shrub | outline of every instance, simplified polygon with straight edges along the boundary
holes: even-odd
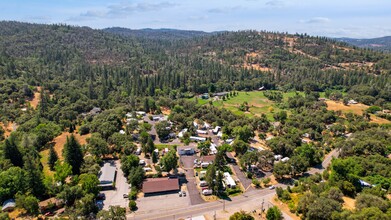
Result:
[[[288,207],[291,213],[295,213],[296,211],[296,207],[293,201],[291,201],[288,203]]]
[[[242,192],[240,188],[235,188],[231,189],[233,188],[229,188],[228,187],[227,192],[229,195],[240,193]]]
[[[137,205],[135,201],[134,200],[130,200],[129,203],[129,207],[131,211],[135,211],[137,209]]]
[[[78,131],[80,135],[84,135],[89,133],[90,131],[90,127],[87,125],[82,125],[81,127],[80,125],[79,131]]]
[[[260,186],[260,182],[257,178],[253,178],[252,180],[252,184],[254,184],[256,188],[259,188]]]
[[[138,191],[136,187],[132,187],[130,192],[129,195],[129,196],[131,200],[136,200],[137,199],[137,195]]]

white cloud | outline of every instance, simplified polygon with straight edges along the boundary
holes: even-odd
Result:
[[[311,24],[314,23],[329,23],[331,20],[329,18],[323,17],[315,17],[305,20],[301,20],[298,22],[303,23]]]
[[[70,21],[78,21],[79,19],[84,20],[90,20],[100,18],[102,19],[107,18],[109,19],[114,18],[126,18],[136,12],[142,13],[145,12],[158,11],[163,9],[177,6],[178,4],[166,1],[162,2],[154,3],[145,1],[138,3],[130,3],[124,2],[110,5],[105,8],[101,10],[90,10],[79,14],[78,16],[67,19]]]
[[[275,7],[281,7],[285,6],[286,2],[281,0],[271,0],[273,1],[269,1],[265,3],[266,6]]]

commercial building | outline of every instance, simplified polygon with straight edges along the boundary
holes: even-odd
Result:
[[[175,178],[148,178],[143,184],[142,190],[144,194],[144,196],[150,196],[158,194],[175,193],[179,191],[180,189],[179,184],[179,180]]]

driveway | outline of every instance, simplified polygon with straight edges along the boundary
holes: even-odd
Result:
[[[334,149],[328,154],[327,154],[321,164],[318,165],[309,169],[310,170],[306,172],[307,174],[312,175],[316,173],[321,173],[330,165],[333,158],[338,158],[339,156],[339,151],[338,149]]]
[[[122,207],[128,207],[128,199],[123,199],[123,194],[128,194],[130,190],[129,185],[126,180],[121,169],[120,168],[120,162],[121,161],[118,160],[114,161],[117,170],[116,183],[116,188],[113,190],[101,191],[105,194],[106,198],[104,201],[104,205],[103,209],[108,210],[110,206],[116,206],[118,205]]]
[[[245,173],[244,172],[240,170],[240,168],[238,164],[233,164],[235,165],[231,165],[231,167],[234,173],[239,180],[242,184],[246,192],[247,191],[251,191],[255,189],[252,186],[251,188],[252,180],[247,178]],[[228,153],[229,157],[232,158],[233,158],[233,156],[229,151]]]
[[[190,201],[191,205],[201,204],[206,202],[201,198],[200,192],[197,187],[197,183],[196,181],[195,174],[193,166],[194,166],[194,160],[198,157],[194,155],[192,156],[181,156],[180,158],[182,166],[186,171],[186,176],[188,195],[189,193]]]

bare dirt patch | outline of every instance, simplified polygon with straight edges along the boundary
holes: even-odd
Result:
[[[161,107],[161,112],[165,115],[170,115],[171,113],[171,109],[170,109],[166,107]]]
[[[29,100],[28,101],[33,108],[36,109],[39,103],[40,98],[40,94],[41,88],[39,85],[37,88],[37,92],[34,92],[34,98]]]
[[[342,198],[344,202],[343,205],[343,207],[344,209],[353,210],[355,209],[355,199],[349,197],[343,196]]]
[[[9,122],[6,127],[2,122],[0,122],[0,126],[2,127],[4,131],[4,135],[6,138],[10,136],[11,132],[15,131],[16,129],[16,124],[12,122]]]

